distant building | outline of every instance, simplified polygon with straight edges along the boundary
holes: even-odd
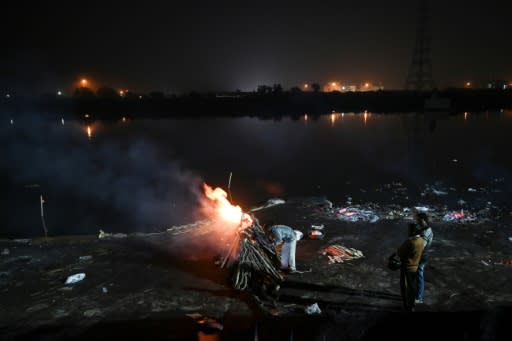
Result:
[[[504,90],[510,87],[510,86],[508,82],[503,80],[495,80],[488,82],[487,87],[489,89],[497,89]]]

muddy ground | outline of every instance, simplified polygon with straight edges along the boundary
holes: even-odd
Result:
[[[249,293],[232,290],[228,271],[218,267],[219,251],[197,242],[202,236],[195,232],[176,235],[172,233],[120,235],[99,239],[97,235],[56,237],[25,240],[0,240],[0,339],[103,339],[122,338],[127,339],[198,340],[197,331],[201,326],[187,314],[198,313],[216,320],[223,326],[222,340],[256,340],[255,332],[261,340],[409,339],[414,332],[415,339],[450,338],[455,340],[488,339],[511,339],[512,327],[509,322],[512,315],[512,266],[506,263],[512,256],[512,223],[510,214],[481,224],[464,224],[433,221],[435,238],[426,272],[425,302],[412,314],[403,312],[399,291],[399,273],[389,270],[386,265],[387,258],[405,239],[407,220],[402,218],[370,222],[346,222],[335,219],[317,205],[294,201],[260,211],[254,214],[261,220],[269,219],[289,225],[307,234],[312,224],[324,224],[324,238],[320,240],[303,239],[297,243],[297,263],[299,269],[313,271],[306,273],[288,275],[280,291],[280,299],[274,307],[270,302],[260,302]],[[328,264],[327,257],[318,251],[330,244],[339,244],[363,251],[364,258],[337,264]],[[65,286],[65,278],[76,273],[86,273],[85,280]],[[304,313],[304,307],[317,302],[323,313],[310,316]]]

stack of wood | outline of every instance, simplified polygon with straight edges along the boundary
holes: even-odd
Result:
[[[329,260],[329,264],[338,263],[342,263],[345,261],[364,257],[363,253],[357,249],[351,248],[346,247],[341,245],[331,245],[319,251],[324,255],[327,255]]]
[[[232,279],[234,288],[240,290],[245,290],[249,289],[251,284],[264,282],[269,283],[278,283],[282,281],[283,277],[279,270],[280,263],[279,258],[272,243],[265,233],[265,232],[256,219],[253,219],[253,224],[246,228],[240,230],[235,241],[238,247],[238,252],[233,258],[231,264],[233,268],[233,275]]]

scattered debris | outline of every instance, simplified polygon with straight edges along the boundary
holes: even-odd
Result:
[[[310,305],[305,308],[305,313],[309,315],[319,314],[323,313],[322,312],[317,303],[313,303],[315,304]]]
[[[323,233],[317,230],[310,230],[308,234],[308,238],[314,240],[319,239],[323,239],[324,237]]]
[[[481,260],[481,263],[486,266],[490,266],[490,263],[487,262],[483,260]]]
[[[6,256],[10,254],[10,250],[6,248],[4,249],[3,250],[1,254],[2,255]]]
[[[511,243],[512,241],[512,237],[508,237],[508,239]]]
[[[430,211],[431,211],[431,209],[427,207],[423,206],[417,206],[413,208],[418,212],[426,213]]]
[[[93,259],[94,258],[90,255],[85,255],[87,256],[81,256],[79,257],[79,261],[89,261]]]
[[[203,315],[199,313],[191,313],[187,314],[184,314],[187,316],[195,320],[197,320],[203,317]]]
[[[224,326],[214,319],[207,317],[203,317],[199,319],[198,318],[197,323],[203,328],[200,328],[204,331],[222,331]]]
[[[26,313],[31,313],[45,309],[49,307],[48,304],[42,303],[38,304],[37,304],[26,309]]]
[[[22,244],[29,244],[31,243],[31,239],[14,239],[14,242]]]
[[[101,310],[97,308],[92,308],[94,309],[89,309],[85,311],[84,311],[83,315],[86,317],[91,318],[96,316],[100,316],[102,315]]]
[[[104,231],[100,229],[99,232],[98,238],[100,239],[109,238],[126,238],[127,236],[127,234],[123,233],[113,233],[115,234],[104,232]]]
[[[320,230],[324,229],[324,225],[322,224],[320,225],[311,225],[311,228],[315,230]]]
[[[265,204],[251,209],[250,212],[253,212],[268,208],[286,203],[286,201],[282,199],[276,198],[271,198],[273,199],[268,199],[266,203]]]
[[[477,192],[477,190],[473,188],[468,188],[468,192]]]
[[[76,283],[83,280],[86,276],[86,274],[84,273],[79,273],[72,275],[67,278],[65,282],[66,285]]]
[[[349,260],[356,259],[364,257],[363,253],[359,250],[352,248],[348,248],[344,246],[340,245],[331,245],[319,251],[324,255],[327,255],[329,260],[329,264],[342,263]]]
[[[302,239],[303,238],[303,234],[302,232],[298,230],[294,230],[296,236],[296,240],[298,241]]]
[[[367,210],[361,209],[354,207],[346,207],[348,208],[343,208],[339,210],[336,217],[340,220],[352,222],[367,221],[371,223],[375,223],[379,220],[379,216],[375,214],[372,210]]]
[[[463,208],[462,210],[458,211],[452,211],[447,213],[443,216],[443,220],[447,222],[457,222],[462,223],[473,222],[477,221],[477,217],[475,215],[468,212],[464,212]]]
[[[108,289],[106,287],[102,287],[102,291],[104,294],[108,293]]]

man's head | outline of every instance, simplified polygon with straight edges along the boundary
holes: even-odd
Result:
[[[275,222],[272,220],[267,220],[263,222],[262,226],[265,231],[268,232],[270,231],[271,227],[275,225]]]
[[[417,224],[421,226],[423,228],[425,228],[429,226],[429,219],[426,213],[422,212],[420,212],[416,214],[416,218]]]

